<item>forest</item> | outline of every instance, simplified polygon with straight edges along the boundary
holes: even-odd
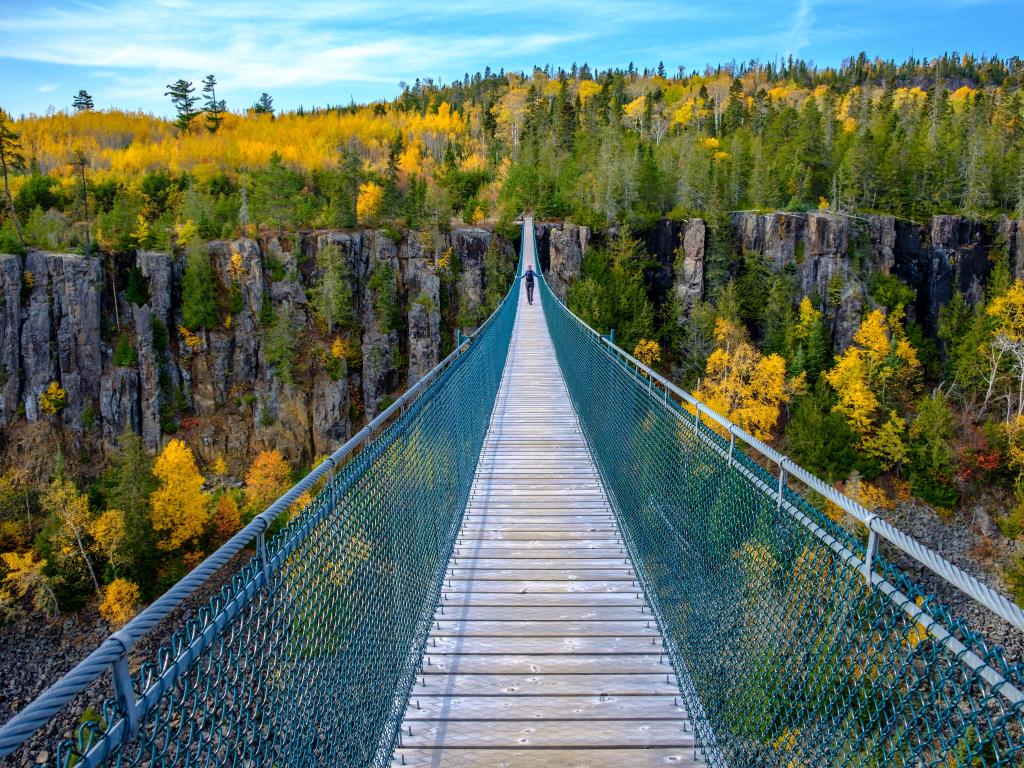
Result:
[[[732,216],[738,212],[817,211],[848,218],[880,213],[919,224],[934,214],[958,214],[985,222],[1024,217],[1024,60],[952,53],[933,60],[882,61],[860,54],[834,69],[801,61],[732,63],[696,72],[644,69],[538,68],[529,73],[486,70],[446,84],[418,79],[392,101],[278,111],[267,93],[252,108],[233,108],[210,75],[197,87],[184,79],[166,86],[176,118],[96,108],[84,89],[66,111],[16,117],[0,112],[0,153],[5,187],[0,253],[23,255],[34,249],[83,254],[108,262],[142,251],[170,251],[183,269],[181,327],[156,329],[163,349],[198,348],[205,332],[231,324],[237,297],[216,295],[207,243],[314,230],[378,229],[393,238],[438,237],[457,225],[482,225],[509,239],[518,237],[514,219],[524,210],[600,231],[567,295],[568,306],[601,331],[616,329],[618,343],[760,438],[769,441],[873,510],[921,499],[950,521],[987,493],[1005,546],[1001,572],[1017,600],[1024,599],[1024,553],[1015,543],[1024,533],[1024,291],[1004,241],[994,238],[991,271],[979,295],[953,294],[932,333],[913,317],[914,289],[891,273],[870,274],[866,311],[850,343],[837,344],[827,317],[837,297],[801,290],[793,275],[736,246]],[[75,477],[58,454],[49,477],[36,477],[8,464],[0,478],[0,612],[31,610],[54,614],[94,603],[112,628],[122,624],[278,496],[303,472],[275,450],[257,451],[243,472],[197,462],[193,449],[170,428],[156,456],[128,431],[94,477]],[[662,220],[707,224],[701,298],[654,301],[644,270],[651,265],[640,235]],[[346,277],[340,267],[325,269],[312,298],[321,337],[350,322]],[[283,361],[311,330],[274,322],[272,310],[266,324]],[[37,401],[43,416],[58,417],[68,394],[55,380]],[[145,303],[149,286],[134,270],[122,290],[135,305]],[[139,351],[122,337],[114,354],[129,366]],[[340,362],[349,339],[340,333],[330,356]],[[25,271],[21,290],[31,292],[33,275]]]

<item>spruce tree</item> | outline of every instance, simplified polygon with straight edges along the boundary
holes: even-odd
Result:
[[[186,266],[182,284],[182,316],[185,326],[191,330],[207,330],[216,324],[218,317],[215,279],[206,245],[201,239],[197,238],[188,246]]]
[[[94,109],[94,103],[92,97],[86,90],[82,89],[77,93],[73,99],[72,105],[76,112],[87,111]]]
[[[254,104],[253,107],[253,111],[257,114],[268,114],[273,115],[274,112],[273,101],[272,97],[268,93],[263,92]]]
[[[186,132],[190,130],[191,122],[199,113],[196,109],[198,98],[194,95],[194,87],[192,83],[180,78],[175,82],[167,86],[167,90],[164,95],[170,97],[177,114],[176,124],[181,132]]]
[[[9,117],[4,111],[0,109],[0,168],[3,174],[4,191],[9,211],[21,247],[25,245],[9,185],[9,173],[25,169],[25,161],[21,144],[20,136],[11,129],[9,123]]]
[[[314,313],[327,334],[332,334],[338,328],[346,325],[351,322],[353,313],[352,300],[352,293],[347,266],[340,248],[335,244],[328,244],[318,251],[316,261],[320,276],[312,290],[311,300]]]
[[[204,106],[207,130],[214,134],[217,131],[223,121],[223,114],[226,109],[225,101],[217,99],[215,90],[216,84],[216,80],[214,74],[209,74],[203,81],[203,86],[202,91],[206,99]]]

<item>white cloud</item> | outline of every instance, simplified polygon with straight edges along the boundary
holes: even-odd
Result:
[[[60,86],[57,84],[42,84],[37,87],[37,91],[41,93],[49,93],[57,90]]]
[[[225,95],[279,88],[314,87],[340,83],[396,83],[400,80],[475,67],[484,59],[538,53],[593,36],[584,26],[568,30],[544,25],[529,34],[504,33],[494,19],[480,24],[482,32],[474,32],[459,24],[423,23],[426,18],[509,14],[500,4],[482,0],[457,0],[441,3],[413,0],[407,3],[386,3],[368,0],[340,3],[317,1],[299,4],[282,14],[280,3],[263,0],[245,4],[218,4],[201,0],[161,0],[140,11],[137,3],[117,0],[104,6],[80,3],[59,9],[31,6],[0,17],[0,49],[7,58],[53,65],[90,67],[112,73],[105,95],[110,99],[152,99],[155,89],[181,76],[195,81],[214,71]]]
[[[786,40],[786,47],[783,53],[787,55],[799,56],[801,51],[809,45],[811,29],[814,19],[813,5],[811,0],[799,0]]]

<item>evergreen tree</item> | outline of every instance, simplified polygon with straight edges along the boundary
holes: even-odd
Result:
[[[206,127],[211,133],[215,133],[218,129],[223,121],[223,114],[226,110],[226,104],[224,100],[218,100],[216,96],[216,80],[214,74],[209,74],[203,81],[203,85],[202,92],[206,98],[204,106],[204,110],[206,118]]]
[[[254,104],[253,107],[253,111],[257,114],[274,114],[273,99],[268,93],[263,92]]]
[[[216,282],[206,244],[197,237],[188,245],[185,271],[182,281],[182,318],[186,327],[192,331],[205,330],[214,327],[218,319],[217,291]]]
[[[171,84],[167,85],[167,90],[164,95],[170,97],[177,114],[176,124],[182,133],[189,131],[193,120],[199,113],[196,109],[198,98],[193,95],[195,90],[192,83],[183,79],[180,79]]]
[[[91,251],[90,234],[90,221],[88,199],[88,187],[86,177],[86,168],[89,163],[87,156],[81,149],[75,149],[72,154],[72,167],[79,179],[78,196],[82,218],[84,222],[85,256],[89,256]]]
[[[641,243],[633,238],[627,226],[622,226],[608,249],[591,249],[585,254],[581,277],[570,286],[567,302],[568,307],[599,332],[606,333],[616,330],[616,343],[624,349],[633,349],[641,338],[650,338],[654,335],[653,306],[648,298],[642,277]]]
[[[76,112],[89,111],[94,109],[94,103],[92,97],[86,90],[83,89],[78,91],[78,92],[73,99],[72,105]]]
[[[127,571],[142,588],[144,595],[151,596],[156,582],[155,575],[157,556],[149,512],[149,496],[157,488],[157,481],[153,473],[153,459],[147,451],[141,437],[127,429],[120,438],[110,466],[103,476],[104,495],[107,508],[120,510],[124,516],[125,534],[125,544],[123,548],[129,560]]]
[[[951,443],[955,433],[955,421],[945,397],[941,392],[935,392],[929,397],[923,398],[918,405],[918,413],[910,429],[910,450],[909,477],[913,493],[929,503],[948,508],[954,505],[958,497],[955,483],[956,459]]]
[[[9,214],[14,225],[19,244],[23,248],[25,244],[13,199],[10,191],[9,174],[15,171],[25,170],[25,160],[22,149],[20,136],[12,130],[9,124],[9,117],[6,112],[0,109],[0,169],[3,173],[4,191],[8,206]]]
[[[314,313],[328,335],[333,334],[336,329],[347,325],[353,320],[352,293],[347,265],[339,247],[332,243],[321,248],[316,255],[316,264],[320,275],[311,292],[311,300]]]

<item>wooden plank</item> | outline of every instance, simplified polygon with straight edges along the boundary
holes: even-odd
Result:
[[[659,694],[678,695],[679,691],[674,675],[653,674],[606,675],[600,674],[500,674],[424,676],[418,679],[413,689],[411,696],[443,695],[447,696],[464,695],[494,695],[531,697],[537,695],[565,695],[580,696],[605,694],[618,696]]]
[[[546,622],[561,621],[613,622],[618,621],[645,621],[651,618],[651,614],[642,612],[640,604],[627,607],[605,606],[583,607],[559,606],[500,606],[496,607],[452,606],[445,602],[443,606],[443,613],[439,612],[434,616],[444,625],[445,621],[542,621]]]
[[[645,722],[610,720],[588,722],[584,729],[578,723],[557,720],[465,721],[450,721],[441,719],[420,721],[412,729],[412,734],[403,734],[403,746],[407,748],[443,746],[447,748],[567,748],[655,748],[692,747],[694,743],[693,732],[686,729],[687,723],[675,721],[657,721]]]
[[[497,580],[509,580],[526,581],[530,580],[547,581],[623,581],[635,584],[636,578],[632,569],[626,566],[615,569],[608,568],[596,569],[580,569],[568,570],[555,568],[541,569],[490,569],[483,567],[467,567],[452,563],[445,575],[451,579],[465,579],[470,578],[482,581]]]
[[[521,718],[537,719],[602,720],[614,717],[624,720],[661,720],[688,721],[688,715],[676,696],[667,694],[622,696],[606,695],[574,696],[536,696],[528,698],[528,709],[523,707],[524,699],[511,696],[487,697],[456,696],[448,697],[434,696],[414,697],[405,720],[432,720],[444,717],[450,720],[473,719],[482,721]]]
[[[606,621],[548,621],[452,620],[436,615],[435,627],[430,634],[437,637],[450,636],[563,636],[570,635],[596,637],[619,636],[636,636],[649,637],[658,635],[653,621],[649,622],[643,619]]]
[[[688,768],[704,764],[694,759],[694,749],[687,747],[677,748],[630,749],[469,749],[403,748],[396,751],[394,764],[418,768],[538,768],[597,768],[602,765],[617,768]]]
[[[517,549],[529,545],[534,545],[538,549],[554,548],[559,550],[570,549],[584,549],[588,550],[601,549],[620,549],[623,540],[617,537],[599,536],[588,530],[577,530],[577,536],[567,536],[565,531],[559,531],[559,535],[552,532],[546,536],[523,536],[519,531],[510,531],[511,539],[506,539],[498,530],[498,535],[493,537],[460,537],[462,549],[483,550]]]
[[[631,592],[567,593],[527,593],[487,592],[479,591],[454,593],[445,590],[443,602],[446,610],[463,606],[576,606],[580,607],[601,606],[615,606],[635,608],[639,611],[639,606],[646,605],[646,601]]]
[[[587,637],[567,635],[546,637],[501,636],[497,637],[430,637],[427,643],[427,652],[432,656],[444,653],[494,654],[499,655],[576,653],[606,656],[622,653],[631,654],[650,652],[662,653],[663,647],[659,639],[637,636],[608,637]]]
[[[445,581],[443,588],[450,593],[460,592],[467,593],[506,593],[523,595],[554,594],[572,594],[577,595],[603,593],[638,594],[639,588],[632,585],[631,580],[589,580],[559,579],[550,577],[546,579],[520,579],[512,578],[488,580],[485,584],[475,580],[452,578]]]
[[[546,768],[695,766],[692,733],[658,629],[639,587],[601,481],[562,380],[541,307],[529,307],[521,300],[505,370],[434,624],[428,638],[423,667],[410,699],[396,760],[407,765]]]
[[[629,561],[622,555],[612,558],[604,557],[587,557],[583,555],[572,555],[564,557],[545,558],[541,557],[533,558],[513,558],[479,555],[467,556],[459,554],[458,559],[458,565],[467,568],[477,567],[495,569],[551,569],[565,571],[581,568],[594,569],[623,567]]]
[[[431,654],[428,649],[422,670],[424,675],[471,674],[576,674],[583,673],[605,675],[632,674],[664,674],[672,671],[668,661],[659,652],[649,652],[645,654],[623,654],[608,656],[572,653],[539,655],[505,655],[498,657],[487,654]]]

